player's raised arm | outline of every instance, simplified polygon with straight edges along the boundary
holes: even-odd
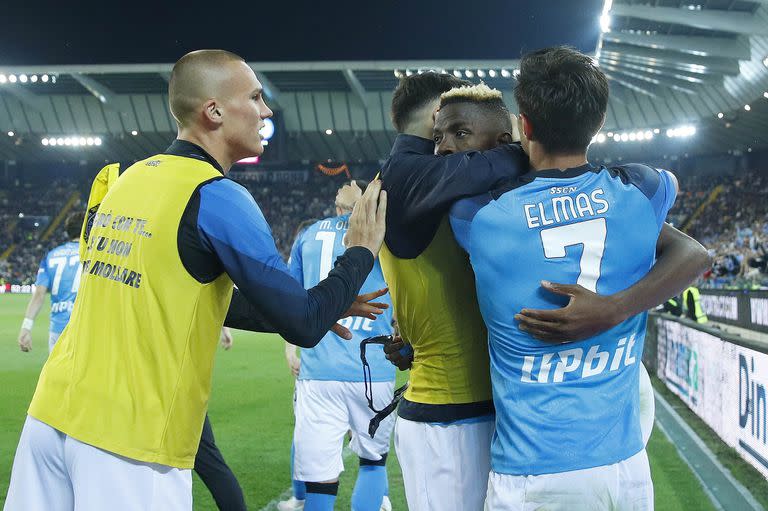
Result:
[[[326,279],[307,291],[292,277],[277,251],[268,226],[252,197],[241,187],[228,180],[221,180],[202,187],[198,227],[208,247],[214,251],[241,293],[260,315],[265,324],[270,325],[288,341],[303,347],[313,347],[349,308],[373,265],[373,254],[378,253],[384,235],[385,193],[379,201],[380,184],[372,184],[350,219],[350,230],[347,237],[349,248],[338,260]],[[240,218],[239,223],[230,222],[228,218]]]
[[[510,144],[515,139],[512,128],[507,138],[499,141],[499,147],[485,151],[472,151],[443,156],[435,156],[435,145],[433,135],[435,112],[440,103],[441,95],[452,89],[472,84],[443,73],[425,73],[403,79],[394,92],[391,108],[392,124],[399,134],[381,173],[385,188],[399,208],[389,213],[397,223],[417,223],[446,213],[454,201],[490,190],[501,181],[527,171],[529,166],[527,157],[519,144]]]

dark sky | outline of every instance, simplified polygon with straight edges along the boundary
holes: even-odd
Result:
[[[0,65],[152,63],[170,63],[192,49],[219,47],[233,51],[250,61],[402,60],[455,59],[516,59],[524,51],[554,44],[569,44],[591,54],[595,49],[599,33],[599,17],[604,0],[558,0],[518,1],[480,0],[435,2],[422,0],[294,1],[287,0],[228,2],[221,1],[169,2],[131,2],[118,0],[41,2],[14,0],[5,3],[0,14]]]

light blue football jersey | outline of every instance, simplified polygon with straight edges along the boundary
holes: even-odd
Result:
[[[540,280],[571,284],[576,283],[605,296],[627,289],[645,275],[654,263],[658,235],[677,192],[672,174],[641,165],[628,165],[611,169],[587,165],[572,169],[531,172],[490,193],[457,202],[451,210],[451,224],[458,242],[468,252],[475,275],[479,305],[488,330],[496,430],[492,444],[492,469],[498,473],[520,475],[555,473],[612,464],[630,457],[643,449],[639,419],[639,373],[646,326],[646,313],[634,316],[606,332],[580,342],[561,344],[540,342],[521,330],[513,316],[524,308],[555,308],[563,306],[567,299],[541,289]]]
[[[314,349],[302,349],[299,379],[341,381],[365,381],[360,356],[360,343],[365,337],[392,334],[392,312],[390,298],[388,294],[375,301],[388,303],[391,307],[374,320],[356,317],[343,318],[340,322],[352,332],[353,340],[344,340],[330,331]],[[289,266],[292,275],[308,289],[316,285],[328,275],[336,259],[346,251],[343,243],[348,227],[349,214],[320,220],[307,228],[297,237],[292,249]],[[395,376],[395,367],[384,358],[383,347],[379,345],[367,345],[366,358],[370,366],[372,381],[393,381]],[[361,290],[361,295],[386,287],[378,259]]]
[[[37,275],[36,284],[45,286],[51,294],[50,332],[60,334],[68,322],[72,311],[80,279],[81,267],[79,263],[79,245],[77,241],[66,243],[55,248],[48,252],[41,262]]]

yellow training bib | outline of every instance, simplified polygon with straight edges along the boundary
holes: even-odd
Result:
[[[429,404],[465,404],[491,400],[489,358],[487,344],[487,332],[478,307],[473,274],[466,255],[454,240],[447,218],[444,218],[429,246],[415,259],[396,258],[385,245],[381,248],[380,259],[385,278],[388,284],[396,318],[401,334],[413,347],[414,359],[410,374],[410,386],[405,395],[408,401]]]
[[[71,319],[43,368],[29,411],[31,416],[80,441],[131,459],[183,468],[193,468],[208,402],[215,351],[234,285],[226,273],[206,285],[197,281],[185,270],[179,255],[177,241],[180,221],[194,191],[205,182],[222,177],[220,172],[207,162],[179,156],[158,155],[132,165],[108,190],[96,212],[83,254],[81,283]]]

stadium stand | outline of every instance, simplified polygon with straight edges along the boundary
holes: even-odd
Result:
[[[711,271],[705,274],[702,287],[768,287],[768,201],[768,173],[753,170],[734,176],[712,176],[689,175],[680,177],[681,193],[667,220],[675,226],[681,227],[713,251],[715,262]],[[48,240],[39,239],[48,224],[64,206],[74,191],[86,194],[88,187],[87,180],[75,182],[55,181],[42,195],[32,182],[21,184],[11,190],[0,192],[0,256],[13,246],[10,256],[0,258],[0,283],[28,284],[33,283],[39,260],[45,252],[65,240],[62,228],[58,228]],[[287,260],[297,225],[304,220],[328,216],[335,192],[345,176],[326,176],[313,169],[283,173],[282,179],[256,180],[254,171],[234,171],[232,177],[248,188],[270,223],[280,253]],[[363,168],[357,172],[369,178],[374,169]],[[715,189],[721,190],[713,201],[708,200]]]
[[[41,194],[36,182],[29,181],[0,192],[0,257],[0,284],[8,283],[25,285],[33,283],[40,260],[48,250],[66,241],[62,226],[58,226],[47,240],[40,239],[46,228],[61,211],[74,192],[79,192],[81,197],[86,196],[90,183],[85,180],[70,183],[60,180],[52,183],[45,188],[45,192]],[[249,189],[270,223],[280,252],[286,260],[290,252],[296,227],[302,220],[332,215],[330,207],[337,189],[346,176],[327,176],[315,171],[297,171],[295,179],[287,178],[265,182],[251,179],[252,171],[233,172],[233,177]]]
[[[15,183],[15,186],[0,191],[0,268],[0,284],[8,283],[15,284],[30,284],[34,282],[36,273],[41,257],[49,250],[65,241],[66,237],[60,224],[45,241],[41,238],[46,229],[62,210],[75,191],[85,190],[85,183],[66,181],[62,179],[51,182],[44,187],[40,187],[34,182]]]
[[[753,170],[734,176],[721,176],[717,177],[691,176],[681,178],[681,194],[668,220],[684,229],[713,252],[715,260],[712,270],[705,275],[704,287],[765,287],[768,283],[768,204],[765,199],[768,194],[768,175],[764,172]],[[717,196],[712,201],[708,200],[713,193]]]
[[[332,209],[333,199],[343,178],[325,176],[316,172],[311,172],[306,181],[299,184],[291,182],[273,182],[263,185],[242,178],[241,183],[245,185],[254,197],[269,222],[280,253],[287,259],[292,245],[295,231],[299,223],[309,218],[322,218],[333,215]]]

